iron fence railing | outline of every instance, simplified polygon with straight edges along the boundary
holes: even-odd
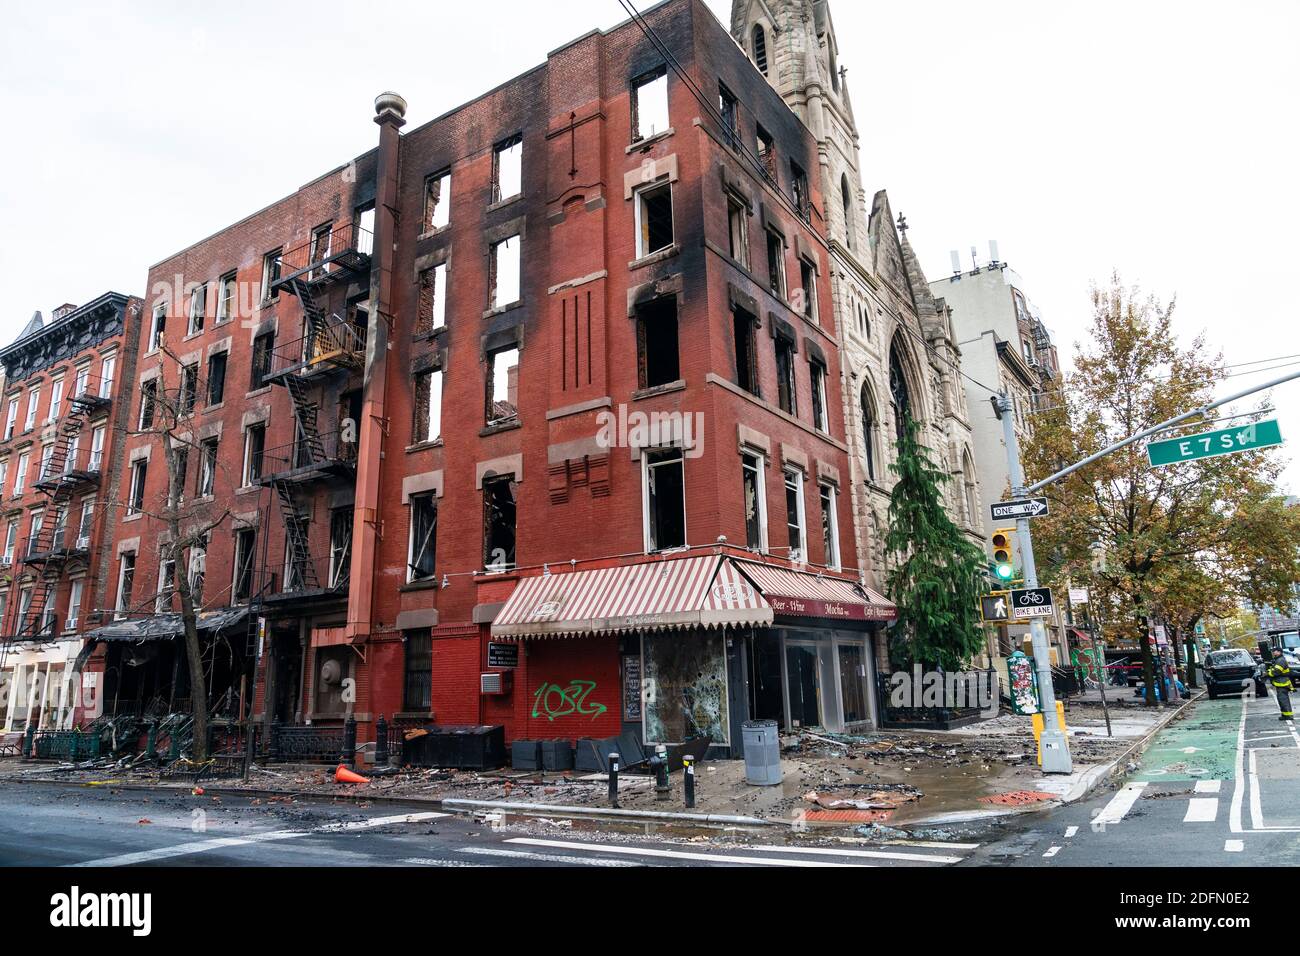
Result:
[[[334,225],[327,231],[323,229],[315,231],[307,242],[283,252],[281,256],[279,282],[283,283],[298,276],[305,276],[310,279],[318,278],[338,270],[354,270],[364,265],[373,251],[373,234],[352,221]]]
[[[344,465],[355,464],[357,457],[357,445],[354,432],[336,431],[318,434],[319,445],[303,437],[297,441],[265,449],[252,463],[255,480],[265,480],[274,476],[322,465]]]
[[[328,366],[354,366],[360,363],[366,350],[367,331],[364,326],[351,323],[336,315],[310,324],[305,336],[272,347],[262,379],[290,373],[307,374]]]

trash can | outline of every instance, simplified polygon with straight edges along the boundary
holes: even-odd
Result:
[[[748,784],[762,786],[779,785],[782,781],[782,772],[780,764],[780,747],[777,722],[773,720],[753,720],[744,722],[742,729],[746,778]]]

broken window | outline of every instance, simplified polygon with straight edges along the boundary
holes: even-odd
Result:
[[[670,127],[666,67],[661,67],[634,80],[632,86],[632,141],[636,142],[664,132]]]
[[[779,334],[774,337],[776,363],[778,404],[781,410],[791,415],[797,415],[797,398],[795,372],[795,343],[784,335]]]
[[[132,463],[130,486],[126,514],[131,515],[140,513],[143,508],[145,492],[145,484],[147,476],[147,459],[139,459]]]
[[[157,350],[162,343],[165,330],[167,311],[167,303],[161,303],[153,310],[149,341],[149,351]]]
[[[640,258],[669,247],[674,243],[674,237],[671,183],[666,180],[642,187],[635,193],[636,243],[636,257]]]
[[[205,283],[195,288],[191,294],[187,334],[192,335],[203,330],[206,308],[206,297],[207,287]]]
[[[494,309],[520,300],[520,269],[521,237],[516,234],[492,245],[490,259],[490,274],[489,279],[490,291],[489,308]]]
[[[430,628],[407,631],[404,635],[405,648],[403,710],[407,712],[428,712],[431,708],[432,658],[432,641]]]
[[[788,469],[784,472],[786,499],[788,540],[789,544],[789,557],[791,561],[801,562],[806,560],[805,531],[805,513],[803,497],[803,473],[797,469]]]
[[[437,502],[433,493],[410,496],[410,526],[408,548],[408,582],[426,580],[434,577],[436,558]]]
[[[176,562],[172,554],[170,546],[168,546],[159,561],[159,572],[154,605],[155,613],[164,613],[173,609],[173,597],[175,590],[175,578]]]
[[[232,595],[235,603],[242,603],[250,600],[252,593],[254,560],[256,544],[256,528],[240,528],[235,535],[234,575],[232,586]]]
[[[158,382],[156,378],[145,381],[141,386],[141,406],[138,426],[141,431],[151,428],[154,422],[158,392]]]
[[[813,265],[807,260],[799,258],[801,285],[800,297],[801,312],[806,318],[815,323],[818,321],[817,304],[816,271]]]
[[[215,476],[217,468],[218,438],[205,439],[201,444],[201,457],[197,492],[197,496],[201,498],[213,495],[215,484]]]
[[[839,532],[836,517],[836,493],[834,487],[828,484],[824,484],[819,487],[819,492],[822,514],[822,528],[824,551],[824,563],[830,570],[840,570]]]
[[[652,300],[637,309],[637,325],[639,388],[650,388],[672,383],[680,380],[677,303],[676,298],[671,295]]]
[[[643,453],[644,533],[646,551],[653,552],[682,547],[686,544],[685,494],[684,483],[684,460],[681,448],[649,449]]]
[[[339,589],[347,586],[350,580],[351,547],[353,526],[353,513],[351,508],[339,508],[331,511],[329,585],[330,589]]]
[[[696,736],[707,737],[717,744],[726,744],[729,739],[729,725],[725,646],[722,636],[718,631],[698,631],[689,634],[685,640],[682,635],[647,633],[642,638],[643,661],[644,731],[647,742],[652,744],[680,742]]]
[[[184,500],[184,490],[188,467],[188,447],[175,447],[173,452],[174,474],[171,479],[168,490],[168,508],[178,507]]]
[[[357,252],[366,255],[371,255],[373,248],[373,241],[375,229],[376,211],[373,202],[355,209],[353,216],[355,235],[355,247]]]
[[[181,370],[178,407],[179,415],[184,416],[192,414],[196,405],[199,369],[197,364],[184,365]]]
[[[243,487],[253,486],[262,476],[263,462],[265,448],[266,430],[265,424],[250,424],[245,433],[245,439],[242,482]]]
[[[488,353],[488,373],[486,396],[486,424],[490,426],[516,421],[518,417],[518,385],[519,349],[514,345]]]
[[[209,406],[221,404],[224,399],[224,387],[228,355],[225,351],[212,354],[209,358],[208,369],[208,377],[207,402]]]
[[[250,391],[264,386],[266,377],[270,374],[273,346],[275,336],[274,332],[265,332],[256,336],[253,341],[252,360],[252,366],[250,380]]]
[[[275,300],[278,296],[278,291],[272,287],[280,281],[282,270],[282,249],[277,249],[264,255],[263,262],[261,291],[263,300]]]
[[[131,608],[131,596],[135,572],[136,556],[134,552],[125,552],[120,557],[119,573],[115,619],[125,619]]]
[[[819,431],[829,434],[829,418],[826,392],[827,374],[825,367],[820,361],[810,361],[810,370],[814,426]]]
[[[415,331],[422,334],[431,332],[445,326],[447,283],[447,266],[445,262],[428,269],[422,270],[419,276],[419,298]]]
[[[764,461],[759,455],[744,453],[742,457],[742,472],[747,540],[747,547],[759,552],[767,550],[767,521],[764,482]]]
[[[748,211],[742,203],[733,197],[728,196],[729,255],[745,269],[749,270]]]
[[[417,444],[436,441],[440,438],[442,387],[443,374],[441,370],[435,369],[419,373],[415,377],[415,404],[413,424],[412,444]]]
[[[484,514],[484,567],[490,571],[503,571],[515,566],[516,556],[516,484],[512,476],[502,476],[483,480]]]
[[[759,387],[756,354],[756,319],[743,309],[737,307],[733,309],[734,355],[736,366],[736,381],[739,386],[754,395],[759,395]]]
[[[738,143],[739,121],[739,109],[737,99],[725,85],[719,82],[719,114],[721,118],[726,143],[734,148]]]
[[[784,300],[786,284],[784,253],[784,242],[781,236],[773,231],[768,230],[766,236],[769,288],[776,297]]]
[[[773,137],[759,124],[756,130],[756,151],[761,170],[768,180],[775,185],[776,181],[775,150]]]
[[[516,135],[497,145],[494,151],[492,201],[494,203],[519,195],[522,191],[522,135]]]
[[[206,560],[209,536],[205,532],[195,540],[190,549],[188,562],[187,577],[191,593],[191,599],[195,608],[201,607],[203,600],[203,596],[206,573]]]
[[[801,166],[792,160],[790,164],[791,176],[791,195],[796,211],[807,222],[810,217],[810,200],[807,174]]]
[[[310,555],[300,547],[295,547],[295,542],[309,542],[309,523],[307,517],[301,514],[296,514],[285,517],[285,532],[284,553],[285,560],[284,575],[284,591],[294,591],[302,589],[305,585],[308,565],[311,560]]]
[[[428,233],[444,227],[449,224],[450,202],[450,169],[427,177],[425,181],[425,201],[422,233]]]

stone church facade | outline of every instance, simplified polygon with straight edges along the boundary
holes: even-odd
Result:
[[[858,564],[870,585],[884,587],[888,558],[884,549],[895,442],[905,411],[922,424],[922,440],[951,479],[945,489],[949,514],[977,545],[983,540],[984,524],[968,409],[951,312],[942,298],[935,298],[909,243],[905,219],[896,216],[883,189],[868,197],[862,182],[860,138],[827,0],[733,0],[731,30],[734,39],[812,132],[817,142],[824,205],[821,224],[831,248],[831,276],[837,331],[841,344],[847,439],[851,447],[852,495]]]

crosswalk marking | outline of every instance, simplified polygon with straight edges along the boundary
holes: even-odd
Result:
[[[417,822],[446,817],[450,814],[435,812],[421,812],[401,815],[368,818],[363,820],[326,824],[316,828],[316,832],[335,832],[371,829],[384,826]]]
[[[533,852],[525,850],[514,850],[492,847],[457,847],[457,852],[471,855],[534,860],[540,862],[608,867],[633,867],[644,865],[632,860],[585,857]]]
[[[775,859],[767,857],[691,852],[672,850],[606,845],[574,841],[562,841],[527,838],[514,838],[504,841],[511,844],[529,845],[556,849],[566,849],[593,852],[694,860],[717,863],[730,863],[756,865],[816,867],[842,867],[871,865],[863,863],[843,863],[819,860]]]
[[[1244,840],[1238,839],[1229,839],[1225,841],[1224,852],[1244,852]]]
[[[1055,844],[1042,854],[1044,858],[1049,858],[1053,857],[1061,850],[1061,846]]]
[[[1145,781],[1129,783],[1116,793],[1095,819],[1094,823],[1099,825],[1116,824],[1120,822],[1140,797],[1146,785]]]
[[[792,854],[821,855],[835,855],[858,858],[869,858],[950,864],[959,862],[964,858],[957,856],[945,856],[941,855],[874,850],[861,850],[814,847],[782,846],[769,845],[765,846],[743,845],[734,848],[747,851],[768,852]]]
[[[1079,828],[1078,826],[1069,826],[1066,830],[1064,836],[1067,839],[1073,838],[1078,832]]]
[[[1194,792],[1199,793],[1208,793],[1217,794],[1221,792],[1221,788],[1222,780],[1215,779],[1213,780],[1197,780],[1194,787]]]
[[[1215,822],[1219,801],[1217,797],[1207,798],[1190,798],[1187,810],[1183,820],[1184,823],[1205,822]]]

